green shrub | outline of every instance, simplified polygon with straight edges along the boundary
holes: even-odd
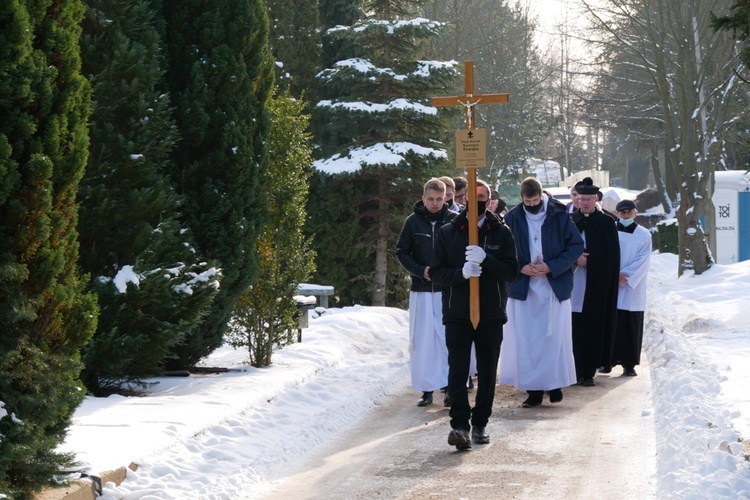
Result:
[[[657,224],[657,237],[656,237],[658,249],[660,253],[669,253],[678,254],[679,250],[678,239],[678,227],[676,219],[670,219],[665,221],[664,221]]]

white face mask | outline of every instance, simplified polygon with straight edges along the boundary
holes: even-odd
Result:
[[[624,227],[628,227],[630,225],[634,222],[634,218],[628,219],[624,219],[620,218],[619,221]]]

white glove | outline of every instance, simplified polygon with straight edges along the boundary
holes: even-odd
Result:
[[[485,251],[481,247],[474,245],[470,245],[466,247],[466,260],[471,262],[480,263],[485,259],[486,255]]]
[[[482,270],[480,264],[475,262],[467,261],[464,265],[462,269],[463,278],[468,279],[471,277],[479,277]]]

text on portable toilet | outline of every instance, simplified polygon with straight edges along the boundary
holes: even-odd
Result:
[[[720,264],[729,264],[750,259],[750,173],[743,170],[736,170],[732,171],[715,171],[715,186],[713,198],[714,207],[716,216],[716,261]]]

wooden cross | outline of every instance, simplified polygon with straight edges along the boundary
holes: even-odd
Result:
[[[466,130],[476,130],[474,106],[481,104],[491,104],[508,103],[508,94],[474,94],[474,66],[473,61],[465,61],[465,93],[461,96],[437,97],[432,98],[432,105],[437,107],[461,105],[465,108]],[[476,204],[477,182],[476,168],[470,167],[467,171],[467,204],[466,209],[468,214],[469,228],[469,245],[478,245],[477,208]],[[476,330],[480,317],[479,298],[479,277],[470,277],[470,316],[472,324]],[[469,196],[473,197],[469,203]]]

